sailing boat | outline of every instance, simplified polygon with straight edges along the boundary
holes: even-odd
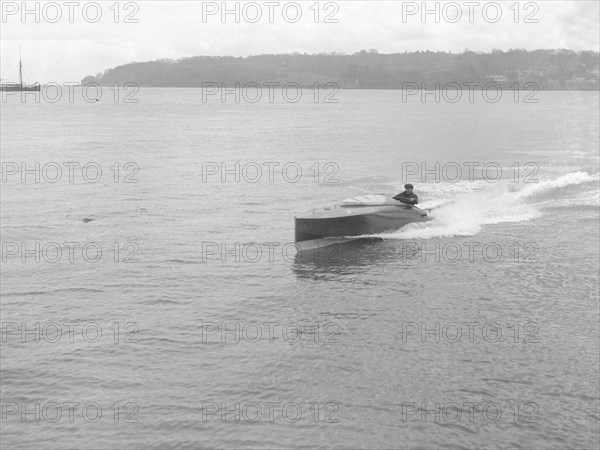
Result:
[[[28,85],[23,83],[22,74],[21,48],[21,47],[19,47],[19,53],[20,57],[19,64],[19,84],[15,83],[4,83],[0,84],[0,91],[40,91],[40,85],[37,83],[28,86]]]

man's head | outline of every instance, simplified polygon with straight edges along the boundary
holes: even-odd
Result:
[[[413,185],[411,184],[406,184],[404,187],[406,192],[411,193],[412,193],[413,189]]]

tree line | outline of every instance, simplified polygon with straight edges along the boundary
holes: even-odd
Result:
[[[162,59],[146,62],[134,62],[109,69],[103,73],[83,78],[82,85],[93,81],[105,86],[129,82],[148,87],[201,87],[206,83],[224,83],[228,85],[271,82],[280,84],[295,83],[303,87],[334,82],[341,88],[372,89],[403,89],[409,83],[416,83],[427,88],[435,88],[436,84],[471,83],[481,86],[492,82],[509,87],[518,83],[521,87],[532,82],[540,89],[566,89],[599,90],[599,53],[594,51],[550,50],[511,50],[507,51],[495,50],[489,53],[474,52],[467,49],[461,53],[422,51],[387,54],[381,54],[372,49],[358,52],[351,55],[336,53],[304,54],[268,54],[243,57],[221,56],[199,56],[176,59]]]

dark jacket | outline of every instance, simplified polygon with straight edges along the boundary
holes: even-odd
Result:
[[[409,194],[405,191],[393,197],[393,199],[399,201],[403,203],[414,205],[418,204],[418,197],[416,194],[412,193]],[[408,199],[414,199],[414,202],[409,201]]]

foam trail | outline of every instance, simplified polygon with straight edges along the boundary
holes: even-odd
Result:
[[[593,190],[580,193],[576,197],[572,198],[567,198],[558,200],[546,201],[537,204],[538,207],[543,208],[554,208],[569,207],[588,206],[592,206],[598,208],[600,207],[600,190]]]
[[[528,197],[549,191],[553,189],[566,187],[570,185],[574,185],[588,182],[597,181],[599,178],[599,174],[591,175],[586,172],[573,172],[561,176],[554,180],[547,180],[536,183],[527,184],[524,188],[515,193],[515,198],[519,199]]]
[[[511,183],[494,184],[484,183],[477,186],[478,190],[473,190],[456,195],[456,191],[460,192],[460,186],[456,184],[452,186],[438,185],[435,189],[446,189],[451,191],[453,197],[457,200],[447,199],[427,202],[420,206],[426,208],[437,206],[429,215],[433,220],[429,222],[419,223],[412,223],[393,233],[375,235],[387,239],[428,239],[436,237],[471,236],[478,234],[484,225],[514,222],[521,222],[531,220],[541,216],[536,204],[527,204],[525,200],[531,197],[569,186],[598,180],[598,174],[592,175],[585,172],[573,172],[552,180],[547,180],[529,184],[518,190],[511,190],[515,185]]]

